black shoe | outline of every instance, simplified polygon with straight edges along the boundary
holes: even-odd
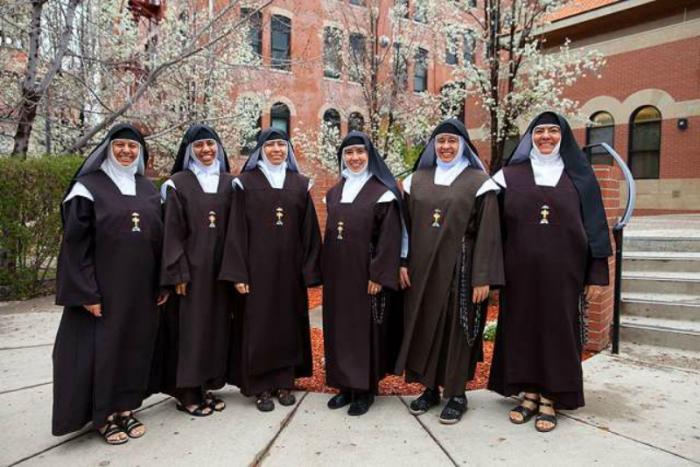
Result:
[[[466,396],[461,396],[451,397],[443,409],[439,418],[439,422],[443,424],[454,424],[461,420],[462,416],[467,410],[467,400]]]
[[[440,404],[440,397],[439,390],[435,389],[426,388],[424,392],[416,399],[411,402],[409,406],[409,412],[414,415],[420,415],[426,412],[431,408]]]
[[[369,393],[360,393],[355,396],[353,401],[350,406],[348,411],[348,415],[353,416],[360,416],[368,412],[369,408],[373,404],[374,400],[373,394]]]
[[[269,391],[265,391],[257,396],[256,405],[258,410],[264,412],[268,412],[274,410],[275,406]]]
[[[290,390],[286,389],[278,389],[275,393],[275,395],[282,406],[290,406],[296,404],[296,397],[292,394]]]
[[[350,391],[346,392],[344,391],[332,397],[327,403],[328,409],[338,409],[346,406],[352,402],[352,397]]]

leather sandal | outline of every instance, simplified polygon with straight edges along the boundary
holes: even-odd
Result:
[[[265,391],[258,395],[256,401],[256,406],[259,411],[264,412],[269,412],[275,409],[274,401],[272,399],[271,393],[269,391]]]
[[[552,431],[557,427],[557,422],[556,411],[554,415],[553,415],[540,412],[536,415],[535,420],[535,426],[536,430],[543,433]],[[538,424],[539,420],[540,421],[548,422],[552,424],[549,428],[541,428]],[[542,402],[540,401],[539,405],[546,407],[553,407],[553,403],[549,402]]]
[[[128,437],[136,439],[141,437],[145,435],[145,431],[140,434],[133,434],[134,430],[140,427],[144,426],[140,421],[133,416],[133,413],[129,413],[131,414],[125,416],[119,415],[116,418],[116,422],[126,433]]]
[[[219,412],[223,411],[226,407],[225,403],[222,399],[217,397],[211,392],[207,391],[204,396],[204,401],[215,411]]]
[[[185,405],[178,403],[176,406],[177,410],[184,412],[196,417],[204,417],[209,416],[213,414],[213,410],[211,408],[206,402],[202,402],[193,409],[188,409]],[[209,411],[207,412],[207,408]]]
[[[510,421],[515,424],[523,424],[529,421],[532,417],[538,413],[539,405],[539,401],[540,400],[525,396],[523,398],[523,402],[526,400],[535,404],[535,408],[531,409],[521,404],[517,406],[510,410],[511,413],[516,413],[522,416],[522,420],[516,420],[509,416]]]
[[[127,443],[129,439],[128,435],[123,428],[113,421],[109,421],[103,430],[97,429],[98,434],[102,437],[107,444],[114,445],[119,445]],[[124,433],[127,437],[123,439],[111,439],[111,437],[120,433]]]
[[[454,424],[460,421],[463,415],[468,409],[466,396],[458,396],[456,397],[451,397],[443,409],[439,418],[439,422],[443,424]]]

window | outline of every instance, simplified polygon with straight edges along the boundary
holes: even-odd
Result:
[[[449,83],[442,86],[440,93],[440,105],[441,113],[443,118],[456,118],[463,122],[465,119],[465,83]]]
[[[414,6],[415,10],[414,11],[414,19],[416,22],[425,23],[427,22],[427,9],[426,0],[417,0]]]
[[[325,111],[323,116],[323,120],[326,126],[330,128],[335,128],[339,136],[341,128],[341,118],[339,112],[335,109],[332,108]]]
[[[614,132],[615,128],[614,120],[611,114],[607,112],[601,111],[591,116],[591,123],[587,126],[586,137],[586,144],[606,143],[612,147],[614,143]],[[595,147],[588,150],[591,163],[596,164],[611,164],[612,159],[605,150],[599,147]]]
[[[258,56],[262,56],[262,36],[263,32],[262,27],[262,12],[249,8],[241,8],[241,18],[249,18],[247,23],[248,29],[248,43],[254,53]]]
[[[363,6],[367,5],[365,3],[365,0],[350,0],[349,3],[353,5]]]
[[[477,5],[477,0],[468,0],[468,6],[471,8],[475,8]]]
[[[273,68],[287,71],[291,70],[291,19],[284,16],[277,15],[273,15],[271,22],[271,64]]]
[[[350,34],[350,55],[349,78],[351,81],[360,82],[364,75],[366,63],[366,39],[362,34],[356,33]]]
[[[282,130],[289,134],[290,126],[290,111],[288,106],[283,103],[278,102],[273,105],[271,109],[271,127]]]
[[[463,41],[463,59],[465,64],[470,63],[474,63],[475,54],[475,50],[476,40],[473,31],[469,31],[464,34]]]
[[[428,51],[419,47],[415,54],[414,77],[414,92],[425,92],[428,87]]]
[[[457,45],[458,41],[453,33],[446,33],[445,56],[445,63],[449,65],[458,65],[457,50]]]
[[[322,148],[319,149],[327,156],[332,156],[335,152],[341,141],[340,137],[341,135],[341,118],[339,112],[335,109],[332,108],[325,111],[323,117],[322,134],[321,132],[322,140]]]
[[[254,131],[247,135],[246,139],[240,149],[240,155],[248,155],[252,149],[256,146],[257,138],[260,133],[262,126],[262,116],[259,116],[256,123],[256,127]]]
[[[661,114],[658,109],[652,106],[646,106],[638,109],[633,113],[630,122],[630,137],[629,164],[631,172],[635,178],[644,179],[654,179],[659,178],[661,125]]]
[[[408,18],[409,16],[409,1],[407,0],[395,0],[396,13],[400,13],[400,15],[404,18]]]
[[[324,63],[324,76],[331,78],[340,78],[342,69],[341,54],[341,49],[342,33],[338,28],[326,27],[324,30],[324,51],[323,55]]]
[[[354,112],[349,115],[348,124],[348,130],[350,131],[354,130],[359,131],[364,131],[365,122],[364,121],[364,117],[358,112]]]
[[[406,52],[400,43],[394,43],[394,54],[393,58],[394,78],[397,89],[406,90],[408,86],[408,61],[406,56]]]

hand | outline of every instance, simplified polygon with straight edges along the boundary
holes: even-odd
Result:
[[[406,267],[400,267],[400,285],[401,289],[405,289],[411,287],[411,284],[409,276],[408,268]]]
[[[602,293],[603,289],[604,288],[600,286],[590,285],[585,287],[584,292],[586,301],[589,302],[596,298]]]
[[[250,292],[250,288],[248,284],[244,283],[236,283],[235,286],[236,291],[240,294],[244,295],[245,294],[249,294]]]
[[[382,286],[379,284],[370,280],[368,283],[368,288],[367,290],[369,295],[377,295],[382,290]]]
[[[175,286],[175,290],[177,295],[186,296],[187,294],[187,283],[185,282],[181,282],[183,283],[179,283]]]
[[[483,286],[475,286],[473,289],[472,299],[473,303],[480,303],[487,299],[489,293],[490,287],[487,285]]]
[[[101,308],[101,304],[94,304],[92,305],[84,305],[84,308],[94,316],[97,317],[101,317],[102,315]]]
[[[166,291],[159,293],[157,300],[157,305],[160,306],[166,303],[170,295],[171,294],[167,291]]]

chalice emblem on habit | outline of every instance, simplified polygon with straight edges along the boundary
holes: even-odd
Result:
[[[548,218],[550,214],[550,207],[546,204],[541,207],[540,212],[541,219],[540,220],[540,224],[549,224],[549,222]]]
[[[433,219],[432,227],[438,228],[440,227],[441,211],[440,209],[434,209],[433,216],[432,215]]]
[[[339,240],[343,240],[344,222],[342,221],[338,221],[337,224],[337,229],[338,233],[337,238]]]
[[[209,226],[210,229],[212,229],[216,228],[216,214],[214,211],[210,211],[208,214]]]
[[[139,226],[140,222],[140,214],[134,211],[131,215],[132,224],[133,224],[131,231],[134,232],[140,232],[141,230]]]
[[[278,226],[282,226],[283,224],[284,211],[282,207],[278,207],[275,211],[276,219],[277,219],[276,224]]]

